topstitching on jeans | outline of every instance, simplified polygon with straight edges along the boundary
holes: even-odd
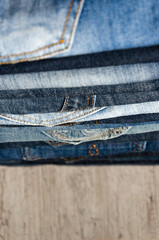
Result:
[[[41,122],[41,121],[44,122],[49,122],[54,120],[55,122],[55,120],[64,119],[66,117],[68,117],[78,112],[82,109],[88,108],[87,107],[89,103],[89,99],[90,99],[88,95],[87,105],[83,107],[82,107],[79,109],[75,111],[71,112],[72,113],[66,116],[64,116],[57,118],[55,118],[47,120],[41,120],[31,117],[25,115],[21,115],[25,118],[26,118]],[[0,114],[0,116],[6,116],[7,118],[19,121],[25,122],[25,121],[14,118],[9,116],[5,114]],[[92,109],[94,104],[94,100],[95,98],[93,95],[92,102],[92,107],[91,107],[87,109]],[[98,110],[100,108],[99,106]],[[79,118],[81,116],[80,114]],[[18,114],[17,117],[19,116]],[[30,123],[32,123],[31,121]]]
[[[31,155],[30,150],[29,146],[27,149],[28,149],[27,153],[28,151],[28,155],[32,158],[28,158],[25,154],[25,148],[23,147],[21,148],[22,152],[23,160],[34,160],[32,161],[36,160],[40,160],[43,159],[32,155]]]
[[[74,21],[71,29],[71,33],[69,39],[69,41],[66,47],[60,50],[59,50],[45,54],[44,54],[40,56],[29,58],[25,58],[13,61],[1,62],[0,65],[7,64],[11,64],[20,62],[42,59],[40,58],[46,57],[53,54],[54,53],[59,53],[69,48],[75,25],[76,20],[81,6],[81,4],[83,0],[80,0],[78,6],[77,11],[75,15]],[[65,33],[67,24],[71,9],[75,0],[71,0],[71,1],[67,14],[65,21],[64,27],[62,32],[61,39],[56,43],[54,43],[44,47],[38,49],[27,53],[27,52],[19,54],[16,54],[5,56],[5,58],[9,57],[24,55],[29,53],[30,54],[31,54],[38,51],[51,47],[54,45],[56,45],[60,44],[64,42],[63,38]],[[3,56],[0,56],[0,58],[4,58]]]
[[[94,107],[95,107],[96,97],[96,95],[91,96],[93,95],[88,95],[87,101],[87,105],[85,106],[76,108],[76,110],[72,109],[71,111],[74,111],[81,110],[81,109],[85,110],[90,109]],[[69,107],[68,103],[69,103],[70,98],[68,97],[65,103],[64,109],[62,109],[62,111],[67,110],[65,111],[70,111],[68,108]],[[91,102],[91,98],[92,96],[92,100]]]
[[[34,123],[27,121],[25,121],[17,119],[11,117],[6,115],[0,114],[0,116],[4,116],[8,118],[9,119],[10,119],[14,120],[18,122],[25,123],[27,124],[28,123],[32,125],[35,125],[44,126],[44,124],[39,124],[41,123],[36,124],[38,123]],[[88,112],[80,115],[68,120],[62,121],[65,123],[70,122],[82,116],[86,116],[88,114],[95,112],[96,110],[100,110],[102,108],[98,107],[100,108],[93,109],[91,112],[91,110]],[[67,117],[71,115],[76,114],[74,112],[69,115]],[[56,125],[60,124],[63,122],[59,122],[57,123],[56,124]],[[53,124],[49,124],[46,126],[50,126]],[[51,120],[47,120],[50,121],[55,120],[53,119]]]
[[[43,160],[44,158],[37,157],[31,154],[31,152],[30,147],[27,147],[27,153],[29,157],[26,157],[25,153],[25,149],[26,148],[22,147],[22,153],[24,160]],[[90,156],[94,156],[99,155],[100,151],[99,153],[99,148],[96,148],[98,147],[94,144],[89,148],[88,153]],[[82,156],[80,157],[76,157],[70,158],[60,157],[59,159],[65,160],[67,163],[67,159],[69,162],[74,161],[81,160],[89,156]],[[138,142],[136,142],[135,145],[134,149],[130,152],[135,152],[137,148],[138,144]],[[142,148],[137,151],[138,152],[142,151],[144,145],[144,141],[141,147]],[[94,148],[96,149],[95,153],[93,153],[90,151]],[[29,158],[30,157],[32,158]],[[70,160],[72,161],[69,161]]]
[[[95,103],[96,95],[93,95],[92,102],[91,103],[91,107],[89,107],[90,101],[90,96],[88,96],[87,101],[87,105],[83,107],[80,107],[75,110],[71,110],[74,111],[75,111],[83,109],[85,110],[88,109],[95,107],[95,105],[94,107]],[[58,112],[63,112],[68,110],[69,111],[67,108],[68,108],[68,104],[70,97],[68,96],[65,100],[62,110]]]
[[[112,129],[100,134],[101,135],[97,135],[90,137],[85,137],[89,140],[91,140],[102,136],[106,136],[112,133],[112,134],[116,134],[120,133],[118,131],[122,130],[126,129],[124,130],[128,130],[132,127],[120,127]],[[81,138],[75,139],[67,138],[67,137],[61,134],[57,131],[56,130],[54,131],[47,131],[49,132],[55,136],[56,138],[58,135],[62,138],[60,139],[71,141],[78,141],[84,139],[84,138],[79,139]],[[43,132],[45,133],[44,130]]]

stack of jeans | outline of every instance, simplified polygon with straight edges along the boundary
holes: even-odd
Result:
[[[65,0],[61,1],[53,0],[6,1],[2,0],[0,4],[0,131],[0,163],[11,165],[28,165],[48,163],[69,164],[152,163],[157,163],[159,154],[159,44],[159,1],[153,0],[102,0],[98,1],[88,0]]]

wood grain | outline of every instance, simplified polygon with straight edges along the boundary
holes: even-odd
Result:
[[[115,240],[119,239],[124,240],[146,240],[159,239],[159,166],[113,166],[69,167],[49,165],[44,166],[28,167],[0,167],[0,240]]]

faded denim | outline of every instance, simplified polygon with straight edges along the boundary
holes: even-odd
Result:
[[[43,58],[47,58],[69,50],[71,48],[81,11],[83,6],[84,0],[73,0],[69,1],[65,0],[60,1],[54,0],[44,0],[18,1],[14,2],[10,0],[7,1],[3,0],[0,3],[0,56],[0,64],[16,63],[18,62],[29,61]]]
[[[84,7],[78,27],[78,22],[84,1],[83,0],[61,1],[50,1],[43,0],[39,1],[17,2],[17,4],[13,4],[12,1],[3,1],[1,3],[0,19],[1,23],[0,40],[1,63],[16,63],[20,61],[30,61],[58,55],[62,52],[61,56],[66,55],[73,55],[111,50],[116,49],[120,49],[154,45],[159,43],[158,39],[159,25],[158,15],[159,7],[158,1],[152,0],[134,0],[133,5],[131,0],[124,0],[114,1],[108,0],[92,1],[86,1]],[[74,40],[76,28],[77,28],[77,33]],[[72,50],[71,47],[74,39]],[[63,53],[68,50],[68,53]]]
[[[64,126],[55,126],[51,128],[43,127],[4,127],[0,127],[0,143],[9,142],[17,142],[46,141],[44,142],[50,141],[62,143],[66,144],[70,144],[77,145],[86,142],[102,140],[108,140],[121,137],[121,136],[128,135],[140,134],[159,131],[159,122],[144,122],[146,123],[130,124],[98,124],[86,125]]]
[[[76,33],[74,42],[72,47],[70,51],[63,55],[71,55],[104,51],[109,51],[109,50],[130,48],[142,46],[149,46],[154,45],[159,43],[158,32],[159,34],[159,2],[155,0],[113,0],[102,0],[98,1],[90,0],[85,2],[84,7],[80,18]]]
[[[132,64],[117,66],[99,67],[93,68],[65,70],[59,71],[37,72],[32,73],[6,74],[0,75],[0,90],[28,89],[49,88],[55,88],[82,87],[104,85],[113,85],[120,84],[141,82],[159,79],[159,62],[153,62],[155,63],[150,63]]]

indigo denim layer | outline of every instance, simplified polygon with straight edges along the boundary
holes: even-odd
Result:
[[[109,156],[117,154],[135,152],[142,152],[146,150],[146,142],[140,142],[120,143],[116,143],[112,144],[104,142],[100,142],[100,144],[94,144],[86,143],[76,146],[68,146],[70,145],[64,146],[58,147],[58,148],[54,146],[37,146],[28,148],[28,147],[4,149],[0,149],[0,162],[3,163],[7,162],[7,160],[20,160],[33,161],[43,159],[58,159],[59,162],[63,160],[67,162],[67,158],[75,158],[77,161],[83,159],[87,157],[100,156]],[[153,148],[155,148],[155,145],[153,145]],[[69,163],[69,159],[68,160]]]
[[[48,58],[49,56],[53,56],[65,51],[68,51],[71,47],[78,22],[83,5],[84,0],[70,0],[72,1],[65,0],[61,1],[53,0],[43,0],[39,1],[35,0],[31,1],[20,1],[16,2],[2,0],[0,4],[0,26],[1,24],[0,33],[0,64],[16,63],[18,62],[29,61],[44,58]]]
[[[123,125],[131,123],[132,124],[137,123],[150,122],[154,121],[158,122],[159,120],[159,114],[157,113],[151,113],[147,114],[142,114],[136,115],[124,116],[113,118],[99,120],[93,121],[88,121],[79,123],[77,123],[82,125],[95,124],[125,124]]]
[[[67,97],[55,95],[51,95],[49,89],[46,92],[50,95],[48,96],[43,95],[43,91],[37,91],[42,93],[38,96],[38,93],[35,91],[30,91],[25,95],[23,95],[22,91],[15,91],[11,94],[5,93],[7,91],[0,91],[0,113],[13,114],[25,114],[40,113],[59,112],[63,112],[76,111],[82,108],[89,99],[96,98],[95,107],[101,107],[119,105],[138,103],[146,102],[159,101],[159,91],[141,92],[123,93],[119,93],[92,95],[82,95],[82,90],[80,96],[79,93],[81,89],[79,87],[78,91],[78,95],[68,95]],[[87,108],[91,107],[91,101],[89,101]],[[8,99],[7,95],[10,95]]]

